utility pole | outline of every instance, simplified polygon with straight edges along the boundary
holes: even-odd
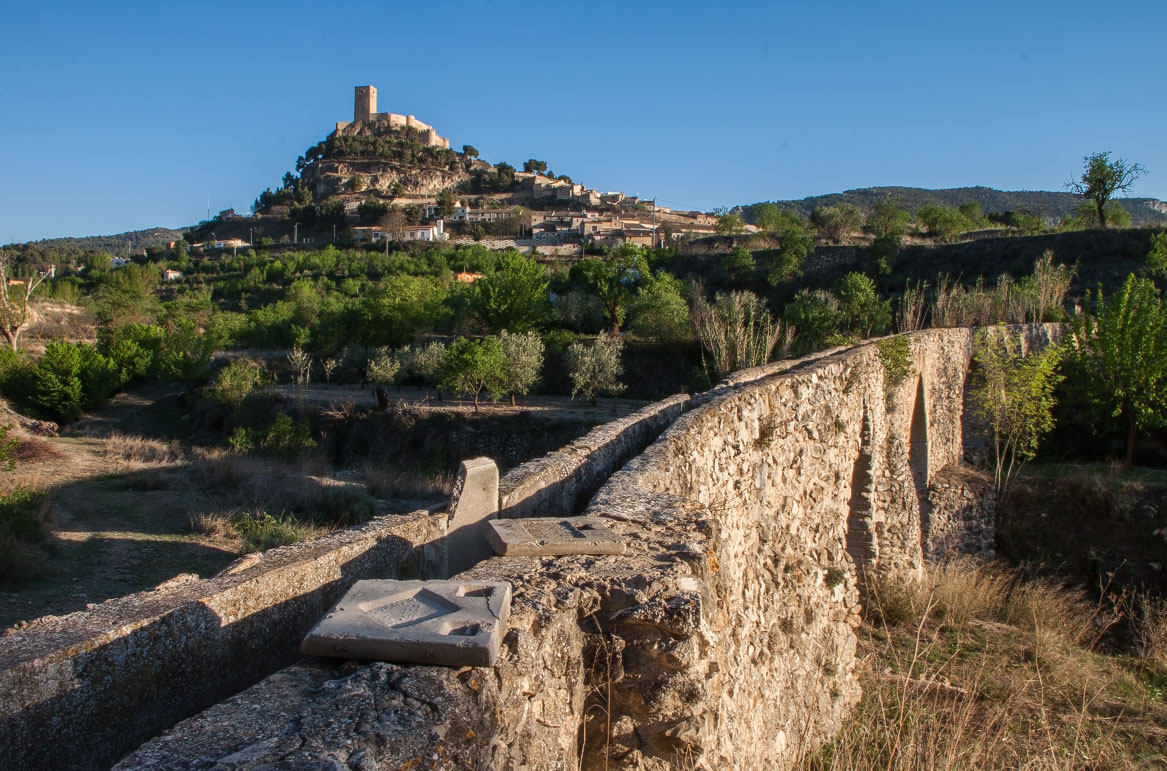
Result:
[[[298,222],[294,224],[294,231],[293,244],[298,244]]]
[[[653,220],[653,241],[654,245],[659,247],[659,244],[657,236],[656,206],[656,200],[654,195],[653,204],[653,208],[652,212]]]

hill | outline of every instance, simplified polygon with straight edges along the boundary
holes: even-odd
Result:
[[[165,246],[183,237],[181,231],[160,227],[146,229],[111,235],[46,239],[20,244],[9,244],[8,247],[19,247],[18,251],[31,254],[39,251],[52,252],[81,253],[91,251],[107,252],[116,255],[124,255],[141,251],[149,247]]]
[[[834,205],[845,202],[852,204],[865,211],[888,197],[898,197],[901,206],[914,214],[919,207],[925,204],[935,204],[955,207],[967,203],[978,203],[986,214],[1014,211],[1035,214],[1051,221],[1058,221],[1072,213],[1082,199],[1070,193],[1043,191],[1003,191],[981,186],[932,190],[922,188],[889,186],[864,188],[794,200],[773,201],[779,208],[792,211],[805,218],[817,207]],[[1153,198],[1115,199],[1131,214],[1132,226],[1167,225],[1167,203]],[[736,207],[748,221],[752,221],[752,210],[763,202]]]

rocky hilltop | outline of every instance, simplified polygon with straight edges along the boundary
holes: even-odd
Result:
[[[317,202],[344,193],[376,192],[422,196],[432,196],[444,189],[463,186],[476,168],[487,169],[490,165],[449,149],[425,144],[419,131],[383,123],[361,121],[342,125],[330,136],[307,151],[297,164],[302,180],[309,185]]]

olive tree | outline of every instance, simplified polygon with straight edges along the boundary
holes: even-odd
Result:
[[[376,349],[369,357],[365,366],[368,381],[374,385],[387,385],[393,383],[401,370],[401,363],[393,350],[387,346],[383,346]]]
[[[581,394],[588,398],[593,406],[597,403],[596,396],[600,391],[613,395],[623,391],[626,386],[618,381],[623,373],[621,358],[623,339],[615,334],[601,333],[591,345],[575,341],[566,351],[566,362],[572,382],[572,397]]]
[[[504,357],[504,364],[501,372],[498,386],[500,390],[509,394],[511,406],[516,405],[516,395],[527,395],[538,380],[544,357],[544,344],[538,334],[532,331],[522,334],[514,334],[504,331],[499,336]]]
[[[493,398],[497,398],[503,370],[506,364],[502,345],[497,337],[477,340],[459,338],[448,349],[441,371],[440,387],[472,395],[475,413],[479,412],[479,402],[482,391],[486,390]]]

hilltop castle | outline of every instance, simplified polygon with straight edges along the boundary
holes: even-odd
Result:
[[[354,117],[352,123],[367,122],[384,122],[391,126],[412,128],[420,132],[422,140],[426,145],[449,149],[449,140],[438,135],[432,126],[418,120],[414,116],[391,113],[377,113],[377,90],[373,85],[355,86]],[[339,122],[335,125],[338,131],[352,124],[348,122]]]

